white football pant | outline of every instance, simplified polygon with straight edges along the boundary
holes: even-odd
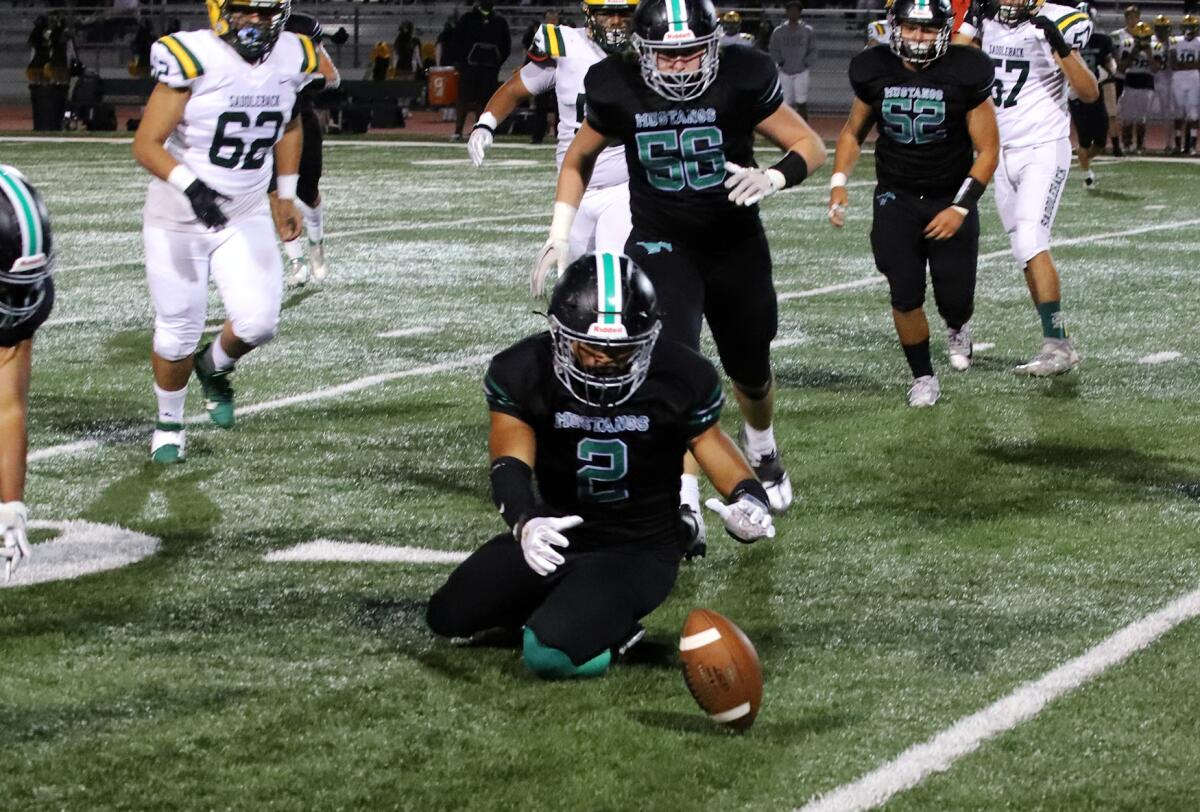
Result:
[[[1172,86],[1176,113],[1178,117],[1193,121],[1200,118],[1200,73],[1192,72],[1191,77],[1187,78],[1176,76]]]
[[[208,299],[208,278],[211,271],[235,335],[247,344],[257,347],[273,338],[278,328],[282,298],[282,262],[276,246],[276,232],[269,213],[260,213],[232,221],[220,231],[201,233],[168,230],[147,224],[143,230],[147,280],[155,313],[154,352],[166,360],[181,360],[194,352],[200,340],[206,319]]]
[[[1028,147],[1012,148],[1002,147],[994,180],[997,207],[1004,227],[1010,238],[1014,258],[1022,269],[1035,255],[1050,249],[1050,235],[1070,166],[1072,150],[1069,139],[1064,138]]]
[[[1155,103],[1156,93],[1153,89],[1130,88],[1126,87],[1119,98],[1119,117],[1123,125],[1130,125],[1138,123],[1144,123],[1151,113]]]
[[[573,223],[569,238],[569,255],[571,261],[591,251],[620,254],[625,254],[625,245],[631,231],[631,220],[628,183],[623,183],[599,189],[589,189],[585,192]]]

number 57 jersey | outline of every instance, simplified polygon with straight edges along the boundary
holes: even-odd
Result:
[[[264,209],[273,166],[273,149],[290,120],[299,90],[315,77],[320,59],[310,38],[284,31],[266,58],[253,65],[208,29],[175,33],[161,38],[151,48],[151,65],[154,78],[174,89],[191,91],[181,121],[165,143],[166,150],[208,186],[232,199],[220,205],[230,221]],[[207,231],[196,218],[185,196],[162,180],[153,179],[148,190],[145,222],[172,230]]]

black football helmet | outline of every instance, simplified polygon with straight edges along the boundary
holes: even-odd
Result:
[[[633,33],[629,39],[638,55],[643,79],[652,90],[671,101],[693,100],[703,94],[716,78],[719,65],[719,41],[722,31],[716,11],[711,0],[641,0],[634,15]],[[698,70],[685,72],[664,72],[659,70],[657,60],[659,54],[670,57],[698,52],[702,53]]]
[[[888,7],[888,22],[891,27],[890,47],[897,56],[914,65],[930,64],[943,56],[949,47],[954,17],[954,13],[949,0],[896,0]],[[938,32],[934,40],[916,40],[903,37],[901,29],[903,24],[914,25]]]
[[[569,265],[556,285],[550,303],[548,317],[553,344],[553,366],[556,377],[579,401],[593,407],[614,407],[628,400],[644,381],[648,373],[653,349],[661,328],[655,291],[646,274],[627,256],[608,253],[583,255]]]
[[[53,268],[52,237],[48,213],[38,193],[19,171],[10,166],[0,165],[0,329],[11,329],[32,316],[42,304]]]
[[[227,42],[246,60],[253,63],[261,61],[269,55],[284,28],[291,11],[291,0],[206,0],[211,27],[215,34]],[[250,14],[259,15],[259,21],[254,22],[249,19]]]

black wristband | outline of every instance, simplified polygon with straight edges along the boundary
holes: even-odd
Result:
[[[490,479],[493,501],[502,515],[507,526],[513,528],[532,511],[535,501],[532,485],[532,471],[529,465],[514,457],[507,456],[496,459],[493,463],[490,470]]]
[[[980,182],[973,177],[968,175],[964,180],[952,202],[952,206],[960,206],[969,210],[975,209],[987,186]]]
[[[770,504],[766,490],[759,480],[752,478],[748,478],[738,483],[731,492],[728,498],[728,502],[731,503],[738,501],[742,496],[747,495],[759,500],[765,508]]]
[[[782,159],[771,167],[782,174],[785,180],[785,188],[789,188],[800,184],[808,177],[808,166],[806,160],[799,154],[793,151],[788,151]]]
[[[486,124],[477,122],[472,128],[472,132],[476,129],[484,129],[493,134],[494,136],[494,128]]]

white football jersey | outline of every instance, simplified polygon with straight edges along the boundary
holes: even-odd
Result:
[[[984,20],[982,48],[990,57],[995,67],[993,94],[1002,146],[1007,148],[1029,146],[1070,137],[1070,119],[1067,107],[1068,84],[1041,29],[1028,20],[1012,28],[989,18]],[[1087,14],[1068,6],[1045,4],[1038,13],[1054,20],[1067,42],[1075,49],[1083,47],[1091,37],[1092,25]]]
[[[873,47],[877,45],[890,45],[892,29],[890,25],[884,20],[870,22],[867,27],[867,38],[866,47]]]
[[[1189,39],[1183,36],[1173,38],[1171,49],[1172,54],[1179,64],[1178,73],[1182,74],[1188,72],[1195,74],[1200,66],[1200,37]]]
[[[1117,61],[1118,65],[1118,69],[1114,75],[1117,78],[1124,78],[1124,72],[1120,65],[1120,60],[1133,48],[1134,40],[1129,31],[1125,28],[1120,28],[1110,32],[1114,45],[1114,57]]]
[[[520,74],[525,87],[535,95],[554,89],[557,97],[558,112],[556,162],[560,168],[568,147],[585,120],[584,79],[590,67],[608,56],[582,29],[545,24],[536,31],[530,50],[531,61],[522,68]],[[591,189],[604,188],[628,182],[628,173],[623,146],[615,145],[602,151],[596,162],[589,185]]]
[[[151,48],[151,70],[157,80],[173,88],[190,90],[182,119],[165,144],[167,151],[208,186],[232,199],[220,205],[229,220],[264,208],[273,166],[273,150],[291,117],[299,90],[316,76],[320,58],[310,38],[284,31],[267,57],[256,65],[248,62],[209,29],[180,32],[160,38]],[[184,195],[163,181],[154,178],[147,195],[146,222],[169,228],[203,230]]]

